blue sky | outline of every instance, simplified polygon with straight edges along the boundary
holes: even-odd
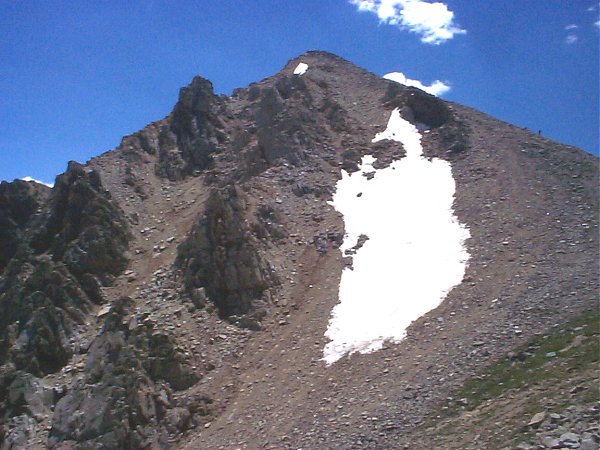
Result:
[[[380,75],[400,71],[404,77],[429,85],[437,80],[450,88],[443,97],[481,110],[494,116],[598,155],[599,103],[598,0],[449,0],[437,2],[417,0],[261,0],[215,1],[152,0],[126,1],[0,0],[0,179],[7,180],[29,176],[49,182],[73,159],[83,162],[119,144],[121,138],[168,114],[176,101],[179,89],[198,74],[210,79],[218,93],[226,93],[275,73],[290,59],[310,49],[328,50]]]

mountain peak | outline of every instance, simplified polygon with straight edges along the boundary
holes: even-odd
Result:
[[[589,356],[597,352],[597,274],[589,267],[598,267],[598,158],[470,109],[377,76],[331,53],[311,50],[289,61],[278,73],[227,96],[215,96],[211,82],[199,76],[183,87],[170,115],[123,139],[120,146],[83,164],[71,162],[49,196],[19,182],[0,184],[0,341],[0,443],[8,448],[379,448],[514,447],[564,438],[559,433],[593,428],[589,392],[596,392],[596,369]],[[561,428],[554,427],[554,415],[531,416],[531,407],[561,416]],[[570,391],[566,409],[553,400]],[[477,427],[477,443],[468,441]]]

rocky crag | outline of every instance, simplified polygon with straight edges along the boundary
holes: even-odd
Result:
[[[120,146],[82,165],[72,162],[51,191],[33,183],[18,181],[0,184],[0,415],[2,448],[485,448],[598,448],[597,317],[588,311],[598,306],[598,158],[469,109],[381,78],[326,52],[309,52],[290,61],[279,73],[227,96],[216,96],[210,82],[198,76],[182,89],[172,114],[123,139]],[[341,270],[352,262],[338,251],[345,231],[342,219],[329,203],[342,170],[355,171],[363,155],[374,155],[380,168],[406,155],[401,144],[371,139],[384,128],[394,107],[408,120],[430,130],[422,138],[425,155],[450,161],[456,185],[455,213],[472,233],[467,244],[471,257],[465,278],[438,307],[412,324],[404,341],[367,355],[353,355],[327,367],[321,359],[329,315],[337,299]],[[300,61],[310,67],[304,75],[292,74]],[[507,389],[494,390],[482,383],[489,378]],[[517,373],[529,383],[515,382]]]

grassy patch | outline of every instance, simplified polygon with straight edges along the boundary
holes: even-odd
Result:
[[[553,380],[559,381],[587,368],[592,364],[599,362],[600,348],[600,319],[598,309],[593,309],[584,313],[562,326],[542,336],[536,337],[494,363],[477,376],[467,381],[456,394],[457,398],[466,399],[467,409],[474,409],[486,400],[500,397],[509,390],[517,390],[529,387],[544,381]],[[598,390],[595,391],[589,401],[600,400]],[[454,408],[449,408],[446,413],[452,415]]]

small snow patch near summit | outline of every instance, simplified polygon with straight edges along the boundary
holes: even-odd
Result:
[[[302,62],[298,64],[293,73],[293,74],[298,75],[302,75],[308,70],[309,66],[305,63]]]
[[[367,178],[364,174],[373,172],[374,157],[368,155],[363,157],[359,172],[352,174],[342,171],[342,178],[337,184],[332,203],[336,210],[343,214],[346,234],[341,251],[359,247],[353,258],[353,268],[344,268],[339,289],[339,303],[334,307],[326,334],[330,341],[324,348],[323,358],[327,364],[332,364],[344,355],[356,352],[369,353],[380,349],[385,341],[400,342],[412,322],[439,305],[451,289],[462,281],[469,256],[464,244],[469,235],[468,229],[459,223],[452,210],[455,188],[450,164],[440,159],[427,160],[422,154],[421,135],[415,126],[402,118],[397,108],[392,113],[386,130],[378,134],[372,141],[388,140],[402,143],[407,153],[406,157],[396,161],[386,168],[374,171],[374,176]],[[370,238],[358,247],[361,235]]]
[[[27,177],[20,178],[20,180],[29,182],[33,182],[44,185],[50,188],[54,187],[54,183],[50,183],[39,180],[29,176],[25,176]]]

